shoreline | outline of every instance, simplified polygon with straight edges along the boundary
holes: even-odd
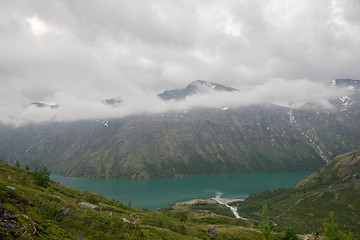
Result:
[[[246,199],[242,198],[238,198],[240,199],[234,198],[222,198],[212,197],[214,198],[200,199],[193,199],[181,202],[178,202],[172,205],[189,205],[201,202],[217,202],[216,199],[220,199],[223,202],[227,204],[234,202],[243,201]]]
[[[173,205],[190,205],[203,202],[208,202],[217,203],[223,205],[224,205],[230,209],[233,213],[236,219],[247,220],[249,219],[244,218],[239,215],[237,211],[237,207],[235,207],[228,205],[229,203],[236,202],[244,201],[246,199],[228,198],[221,198],[218,196],[213,198],[207,199],[194,199],[182,202],[179,202]]]
[[[228,204],[234,202],[241,202],[246,200],[242,198],[241,199],[233,198],[226,198],[217,197],[213,198],[210,199],[214,199],[216,202],[216,199],[218,199],[222,202],[226,204]]]

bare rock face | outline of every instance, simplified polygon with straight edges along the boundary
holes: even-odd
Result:
[[[80,202],[79,205],[84,207],[88,207],[94,210],[99,210],[99,207],[97,205],[87,202]]]

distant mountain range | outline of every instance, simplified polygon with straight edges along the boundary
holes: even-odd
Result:
[[[216,109],[198,109],[160,114],[133,116],[120,119],[106,119],[66,122],[33,123],[18,127],[0,124],[0,159],[14,164],[16,160],[32,168],[47,166],[53,171],[70,176],[101,178],[128,178],[132,179],[178,177],[193,175],[298,170],[315,170],[326,164],[331,158],[341,153],[357,149],[360,145],[360,98],[359,81],[350,79],[338,79],[333,82],[334,87],[346,87],[352,89],[352,95],[340,96],[333,103],[337,108],[336,112],[319,109],[293,109],[272,104],[262,105],[253,105],[235,108],[226,106]],[[193,82],[183,89],[165,91],[158,96],[165,101],[177,101],[191,95],[202,94],[213,91],[232,92],[238,90],[218,84],[199,80]],[[107,99],[104,104],[116,105],[121,104],[121,98]]]

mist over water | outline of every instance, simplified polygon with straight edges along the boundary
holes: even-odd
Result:
[[[65,177],[58,175],[51,175],[52,179],[68,187],[97,193],[107,198],[117,200],[125,204],[131,203],[133,207],[141,208],[146,206],[152,210],[170,205],[175,203],[199,198],[206,199],[215,197],[232,198],[237,198],[242,199],[253,193],[272,188],[288,188],[293,187],[300,181],[311,174],[311,171],[296,171],[294,172],[280,172],[224,175],[204,176],[164,179],[140,180],[119,180],[93,179]]]

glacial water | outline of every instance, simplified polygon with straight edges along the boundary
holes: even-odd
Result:
[[[246,198],[249,194],[265,190],[271,188],[288,188],[293,187],[300,181],[311,174],[313,171],[294,171],[290,172],[279,172],[261,173],[202,176],[166,179],[136,180],[119,180],[93,179],[64,177],[53,173],[50,178],[70,188],[89,191],[97,193],[105,197],[127,204],[131,201],[131,206],[139,208],[143,207],[147,207],[152,210],[170,205],[174,203],[199,198],[203,199],[212,198],[220,194],[224,198]]]

